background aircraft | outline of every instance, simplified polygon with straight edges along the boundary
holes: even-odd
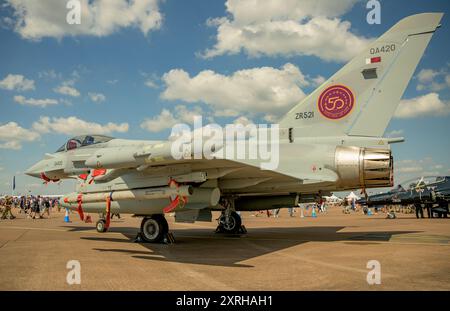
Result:
[[[83,211],[104,213],[108,216],[110,212],[131,213],[144,217],[141,226],[142,239],[149,242],[159,242],[169,230],[163,213],[175,212],[176,221],[190,222],[206,220],[211,221],[211,210],[220,210],[219,229],[224,232],[239,232],[242,222],[236,211],[269,209],[295,206],[300,202],[308,202],[331,192],[359,188],[387,187],[393,185],[393,160],[389,144],[403,141],[403,138],[386,138],[382,137],[416,68],[442,17],[443,13],[425,13],[408,17],[400,21],[288,112],[279,123],[279,129],[276,134],[279,138],[279,165],[272,169],[261,169],[264,158],[250,159],[249,154],[266,143],[261,141],[255,146],[248,140],[231,144],[217,144],[213,159],[176,159],[171,152],[173,141],[149,141],[127,140],[97,135],[78,136],[69,140],[53,154],[47,154],[44,159],[27,170],[26,174],[51,181],[67,178],[78,178],[80,182],[75,193],[64,195],[62,204],[78,211],[83,219]],[[229,158],[219,154],[238,145],[245,144],[245,159]],[[97,230],[103,233],[109,226],[109,216],[97,221]],[[192,141],[185,144],[188,155],[193,155]]]
[[[438,214],[448,214],[449,210],[448,205],[450,201],[450,176],[428,176],[426,177],[421,177],[415,180],[411,180],[407,181],[388,192],[369,196],[367,202],[365,198],[360,199],[357,203],[370,206],[383,205],[399,205],[424,204]]]

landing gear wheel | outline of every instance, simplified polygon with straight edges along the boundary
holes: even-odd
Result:
[[[97,232],[102,233],[106,232],[107,231],[106,226],[106,221],[103,219],[99,219],[101,220],[98,220],[96,224],[96,228]]]
[[[229,214],[228,221],[225,215],[226,214],[222,214],[219,219],[219,228],[218,226],[219,231],[224,233],[231,234],[239,233],[242,223],[241,217],[234,211]]]
[[[146,242],[153,243],[161,242],[168,233],[168,224],[164,216],[159,214],[157,215],[153,215],[149,217],[145,217],[142,221],[141,226],[141,235],[142,239]]]

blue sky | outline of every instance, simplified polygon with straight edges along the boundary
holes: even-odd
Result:
[[[268,6],[269,1],[250,10],[232,1],[165,1],[149,0],[137,1],[149,9],[146,13],[123,0],[90,2],[98,4],[104,2],[103,16],[98,12],[83,20],[83,12],[95,13],[91,7],[82,7],[82,26],[77,28],[65,22],[65,0],[9,0],[1,1],[0,28],[0,193],[10,193],[12,176],[16,176],[17,192],[39,192],[50,193],[72,190],[73,183],[43,186],[38,180],[23,175],[23,171],[41,158],[45,152],[53,152],[71,136],[90,129],[98,129],[114,137],[141,139],[164,139],[169,135],[172,122],[187,120],[191,113],[200,112],[211,120],[224,124],[243,117],[258,123],[275,120],[316,87],[317,83],[330,76],[346,63],[353,53],[352,48],[379,36],[404,16],[424,12],[445,12],[442,26],[433,37],[403,97],[404,103],[417,107],[410,115],[393,118],[385,135],[404,136],[407,142],[393,146],[397,169],[396,181],[410,177],[431,174],[450,174],[450,103],[450,61],[448,52],[450,45],[449,2],[444,0],[422,1],[381,1],[381,25],[369,25],[366,21],[366,1],[342,0],[340,8],[334,8],[336,1],[317,1],[319,7],[310,10],[308,1],[282,1],[289,11]],[[331,20],[339,27],[333,35],[348,43],[348,53],[325,55],[326,45],[318,39],[326,34]],[[274,82],[283,94],[283,101],[277,108],[270,104],[277,95],[257,93],[264,89],[272,76],[280,78]],[[274,20],[304,41],[292,43],[282,36],[272,36],[271,29]],[[255,27],[254,41],[244,37],[236,39],[233,34],[247,27]],[[301,33],[309,23],[316,23],[317,36],[310,38]],[[250,75],[253,82],[243,85],[237,73]]]

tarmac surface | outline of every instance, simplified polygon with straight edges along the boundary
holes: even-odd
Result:
[[[318,214],[317,218],[310,217],[300,218],[298,213],[290,218],[286,210],[282,210],[279,218],[268,218],[264,215],[254,216],[249,212],[242,213],[243,222],[249,233],[238,236],[230,236],[214,233],[216,223],[197,222],[193,224],[174,223],[174,217],[166,217],[177,242],[171,245],[139,243],[133,242],[142,220],[125,214],[120,220],[113,219],[108,233],[99,233],[94,229],[97,215],[93,215],[93,223],[87,224],[79,220],[77,213],[70,214],[71,223],[63,223],[64,212],[52,212],[50,219],[28,219],[16,209],[12,211],[19,218],[12,220],[0,220],[0,290],[245,290],[450,290],[450,219],[416,219],[414,214],[397,214],[397,219],[385,219],[385,214],[367,216],[360,213],[343,214],[341,208],[332,208],[325,214]],[[79,260],[81,267],[81,284],[70,285],[65,281],[69,270],[66,266],[69,260]],[[371,269],[366,266],[370,260],[378,260],[381,266],[381,285],[371,285],[367,284],[367,275]]]

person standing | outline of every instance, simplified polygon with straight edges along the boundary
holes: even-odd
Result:
[[[11,208],[13,203],[13,199],[11,196],[7,196],[5,199],[4,205],[4,209],[2,214],[1,219],[6,219],[8,216],[9,213],[9,219],[14,219],[15,217],[12,213]]]
[[[20,199],[20,205],[19,203],[20,208],[19,213],[20,213],[24,212],[25,214],[25,202],[26,204],[25,196],[21,196]]]
[[[273,210],[274,214],[274,218],[278,218],[279,216],[280,208],[275,209]]]
[[[39,218],[40,218],[40,207],[39,205],[40,197],[38,194],[38,197],[34,197],[32,200],[32,213],[31,215],[32,219]]]
[[[416,217],[417,219],[421,218],[424,218],[423,209],[422,204],[418,203],[416,203],[414,204],[415,208]]]
[[[288,214],[289,212],[290,217],[294,217],[294,208],[293,207],[289,207],[288,210]]]
[[[48,198],[42,198],[42,204],[41,202],[42,211],[42,215],[43,217],[44,213],[48,213],[47,214],[50,219],[50,203]]]
[[[425,205],[427,212],[427,217],[429,218],[433,218],[433,211],[432,209],[433,205],[432,203],[428,203]]]

